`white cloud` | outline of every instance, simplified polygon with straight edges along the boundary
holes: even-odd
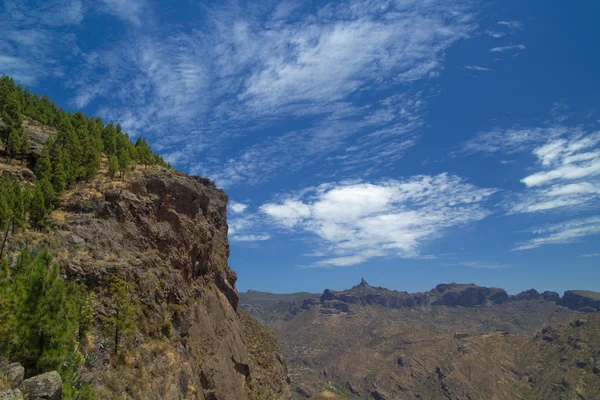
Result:
[[[584,254],[580,256],[582,257],[588,258],[591,257],[600,257],[600,253],[587,253],[589,254]]]
[[[481,204],[497,190],[479,188],[455,176],[443,174],[435,176],[417,176],[403,181],[391,180],[374,183],[357,182],[328,184],[313,188],[279,202],[265,204],[259,209],[274,222],[286,228],[316,235],[322,246],[321,253],[327,256],[315,262],[312,266],[343,266],[356,264],[376,257],[418,257],[424,244],[443,233],[448,228],[465,225],[483,219],[491,213]]]
[[[492,52],[503,52],[515,50],[525,50],[527,46],[520,44],[519,45],[503,46],[491,48],[489,51]]]
[[[485,33],[489,36],[493,37],[494,38],[500,38],[505,36],[506,34],[503,32],[488,30]]]
[[[479,133],[473,139],[469,140],[462,144],[459,153],[470,154],[481,153],[496,154],[494,153],[509,154],[513,154],[531,150],[533,147],[541,145],[548,141],[566,134],[573,131],[565,127],[555,126],[556,127],[541,128],[537,127],[533,128],[524,128],[496,129],[492,131]]]
[[[457,263],[460,265],[478,269],[503,269],[511,267],[509,265],[494,263],[495,262],[479,261],[465,261]]]
[[[145,0],[100,0],[100,3],[104,3],[104,11],[115,16],[124,21],[138,26],[141,22],[141,15],[143,11],[147,6]]]
[[[230,201],[229,203],[229,207],[232,212],[238,214],[242,214],[247,209],[248,205],[241,203],[236,202],[234,201]]]
[[[539,145],[532,150],[533,155],[539,160],[541,171],[528,175],[520,181],[528,188],[511,206],[510,213],[527,213],[560,209],[579,210],[597,207],[600,200],[600,152],[597,148],[600,141],[600,132],[586,133],[576,129],[561,137],[548,138],[547,143]]]
[[[279,204],[266,204],[260,207],[260,211],[270,216],[278,221],[282,225],[288,228],[292,228],[302,220],[309,217],[311,213],[310,207],[299,201],[288,199]]]
[[[523,192],[509,195],[504,204],[509,214],[520,214],[550,212],[560,212],[569,215],[597,209],[600,205],[600,132],[589,132],[580,127],[558,127],[547,128],[515,128],[482,133],[463,144],[459,152],[470,154],[481,152],[488,154],[512,154],[520,152],[531,152],[537,162],[534,168],[538,170],[521,179],[525,187]],[[565,222],[548,228],[536,230],[535,234],[541,236],[520,244],[515,248],[519,250],[532,249],[543,245],[569,243],[597,233],[600,228],[600,219],[580,219]]]
[[[232,241],[241,242],[251,242],[264,241],[268,240],[272,237],[271,236],[267,234],[263,234],[259,235],[233,235],[228,238]]]
[[[465,69],[483,72],[489,72],[494,71],[493,69],[485,67],[483,67],[475,65],[468,65],[464,66]]]
[[[496,24],[512,29],[513,30],[517,29],[521,29],[523,27],[523,23],[520,21],[500,21]]]
[[[524,183],[529,187],[543,185],[556,180],[571,180],[600,175],[600,160],[587,161],[578,165],[564,165],[552,170],[541,172],[528,176],[520,181]]]
[[[536,248],[544,245],[555,244],[564,244],[576,242],[587,236],[600,234],[600,217],[589,217],[591,218],[578,219],[534,230],[533,233],[540,236],[520,244],[513,250],[527,250]]]

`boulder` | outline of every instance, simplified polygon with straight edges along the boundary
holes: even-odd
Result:
[[[0,368],[0,373],[5,375],[12,389],[15,389],[19,387],[24,378],[24,367],[19,363],[12,363],[7,365]]]
[[[53,371],[39,375],[38,375],[23,381],[20,388],[27,400],[62,400],[62,381],[60,376],[57,371]]]

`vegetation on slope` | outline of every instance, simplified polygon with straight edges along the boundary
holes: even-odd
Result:
[[[29,89],[16,84],[12,78],[5,75],[0,78],[0,116],[4,124],[0,131],[0,139],[9,163],[16,159],[20,159],[22,163],[33,158],[30,139],[23,129],[23,116],[33,119],[56,129],[56,133],[45,143],[35,164],[35,172],[37,179],[34,187],[29,190],[21,190],[5,178],[0,188],[0,229],[5,229],[7,224],[14,224],[22,228],[28,215],[32,229],[44,229],[48,216],[57,205],[62,194],[71,182],[93,179],[99,170],[103,154],[109,161],[110,172],[112,178],[118,173],[122,178],[135,164],[169,166],[160,156],[153,154],[147,142],[141,136],[133,144],[129,139],[129,135],[122,131],[121,125],[112,121],[105,125],[99,117],[89,117],[80,112],[69,113],[61,109],[45,95],[32,94]]]

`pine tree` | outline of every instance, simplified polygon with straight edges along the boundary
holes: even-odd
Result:
[[[52,257],[48,251],[44,250],[34,259],[27,257],[20,267],[20,273],[15,276],[15,282],[13,286],[14,297],[15,335],[16,340],[10,345],[9,354],[10,359],[19,360],[29,373],[41,373],[54,369],[62,371],[75,359],[74,347],[77,328],[76,308],[73,299],[69,297],[67,287],[64,282],[60,279],[58,266],[52,262]]]
[[[45,206],[45,202],[44,195],[41,185],[37,185],[33,193],[29,210],[29,214],[31,223],[34,228],[43,229],[46,224],[47,214],[47,210]]]
[[[108,313],[103,319],[108,328],[111,330],[114,338],[114,353],[118,355],[119,347],[124,338],[134,333],[136,328],[138,309],[133,303],[127,283],[122,279],[116,276],[111,280],[107,295],[110,299]]]
[[[10,201],[9,194],[4,188],[0,187],[0,232],[4,233],[6,229],[11,221],[12,217],[11,208],[9,202]]]
[[[69,287],[71,296],[76,304],[78,329],[78,340],[81,342],[86,334],[93,326],[95,322],[97,302],[94,292],[88,293],[86,286],[83,284],[72,283]]]
[[[11,184],[12,190],[12,201],[11,206],[12,222],[13,234],[16,227],[20,228],[24,227],[26,218],[26,207],[25,203],[24,192],[21,187],[21,184],[17,180],[13,180]]]
[[[7,143],[9,135],[14,132],[18,137],[22,131],[22,120],[21,116],[22,112],[22,107],[19,95],[16,90],[9,92],[1,114],[2,119],[6,125],[5,134],[3,138],[5,143]]]
[[[20,149],[20,153],[22,158],[21,160],[21,164],[22,166],[24,159],[25,161],[31,152],[31,149],[29,137],[25,132],[21,136]]]
[[[111,155],[109,161],[108,170],[108,174],[111,179],[113,179],[117,173],[119,169],[119,166],[117,156],[113,155]]]
[[[129,152],[126,147],[120,151],[118,159],[119,170],[121,174],[121,176],[124,180],[125,175],[128,171],[130,167],[130,157]]]
[[[113,121],[110,121],[110,123],[106,125],[102,132],[103,147],[105,152],[111,155],[116,153],[117,140],[117,136]]]
[[[13,157],[14,158],[18,158],[20,153],[20,138],[18,133],[14,130],[12,130],[9,134],[6,149],[9,155],[9,163],[12,162]]]
[[[67,177],[64,169],[60,161],[54,165],[52,176],[52,186],[54,190],[55,196],[58,197],[63,193],[67,186]]]
[[[35,173],[38,179],[45,179],[50,180],[52,173],[52,164],[50,154],[50,148],[51,144],[47,143],[43,148],[40,158],[37,160]]]

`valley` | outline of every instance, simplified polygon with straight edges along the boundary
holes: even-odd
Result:
[[[583,304],[594,304],[594,293],[569,292],[560,299],[558,293],[527,291],[511,297],[501,289],[479,287],[474,285],[443,284],[425,293],[408,294],[371,286],[365,280],[351,289],[339,292],[326,290],[320,295],[304,293],[281,295],[252,291],[240,294],[241,307],[264,322],[275,331],[281,343],[295,394],[298,398],[381,399],[431,399],[435,398],[468,399],[568,398],[573,395],[591,399],[599,392],[600,315]]]

